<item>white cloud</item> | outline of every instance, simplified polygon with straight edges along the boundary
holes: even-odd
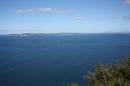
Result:
[[[16,10],[16,13],[21,13],[19,14],[26,13],[69,13],[73,10],[67,9],[60,9],[46,8],[35,8],[31,9],[22,9]]]
[[[53,9],[51,8],[38,8],[34,9],[36,13],[37,12],[49,13],[53,12]]]
[[[77,20],[86,20],[88,18],[83,16],[82,16],[78,16],[74,18]]]
[[[130,4],[130,0],[124,0],[124,3],[129,4]]]

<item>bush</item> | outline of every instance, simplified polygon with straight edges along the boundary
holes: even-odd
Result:
[[[124,76],[120,71],[119,73],[120,69],[120,66],[118,69],[117,65],[98,65],[95,70],[94,73],[87,73],[89,74],[85,76],[85,79],[89,81],[89,85],[87,86],[129,86],[129,82]]]
[[[125,60],[125,61],[118,64],[106,65],[107,64],[98,65],[96,66],[94,72],[88,72],[88,74],[84,76],[84,79],[88,81],[88,84],[84,85],[85,86],[130,86],[130,59],[129,59]],[[80,86],[82,85],[74,84],[69,85],[72,86]]]

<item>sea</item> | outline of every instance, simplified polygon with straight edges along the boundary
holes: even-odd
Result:
[[[0,35],[0,86],[64,86],[68,83],[74,83],[76,82],[82,84],[86,83],[88,82],[83,79],[83,76],[87,74],[88,71],[93,71],[96,64],[111,64],[116,63],[125,59],[130,56],[130,34],[128,33],[112,33],[106,34],[100,33],[102,34],[55,34],[25,35]]]

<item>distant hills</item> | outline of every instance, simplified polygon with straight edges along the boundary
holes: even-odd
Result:
[[[46,35],[68,35],[81,34],[87,34],[85,33],[24,33],[20,34],[9,34],[7,35],[14,36],[32,36],[37,35],[35,36]]]
[[[19,34],[5,34],[3,35],[14,36],[19,36],[23,37],[30,36],[37,36],[50,35],[78,35],[91,34],[130,34],[130,33],[21,33]],[[1,33],[1,35],[2,35],[2,34]]]

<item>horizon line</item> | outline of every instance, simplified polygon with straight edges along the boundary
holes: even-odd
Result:
[[[23,35],[26,34],[25,35],[29,34],[27,35],[32,34],[126,34],[124,33],[129,34],[130,34],[130,32],[58,32],[52,33],[54,32],[50,33],[52,32],[48,33],[50,32],[46,33],[43,33],[45,32],[41,33],[37,32],[37,33],[32,32],[28,32],[26,33],[0,33],[0,35]]]

